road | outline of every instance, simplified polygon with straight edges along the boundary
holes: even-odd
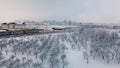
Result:
[[[55,31],[51,30],[53,31],[47,30],[43,31],[39,31],[38,33],[26,34],[18,34],[10,35],[6,35],[2,36],[1,34],[0,38],[9,38],[16,37],[27,36],[38,35],[49,34],[62,33],[68,32],[72,32],[74,31],[66,30],[53,30]]]

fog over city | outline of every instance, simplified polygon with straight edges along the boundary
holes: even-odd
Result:
[[[32,20],[36,21],[47,20],[69,20],[81,22],[85,22],[102,23],[119,23],[120,21],[120,8],[119,10],[120,5],[120,1],[118,0],[0,0],[0,22],[5,22],[19,20]]]

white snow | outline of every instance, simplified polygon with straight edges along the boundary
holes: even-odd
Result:
[[[44,40],[48,40],[47,42],[51,40],[54,40],[51,42],[54,43],[58,41],[61,43],[58,44],[59,46],[63,44],[67,47],[67,50],[65,50],[65,53],[67,56],[68,65],[64,67],[67,68],[120,68],[120,64],[111,64],[113,63],[107,64],[105,61],[96,59],[95,60],[91,58],[89,58],[89,62],[87,65],[87,61],[84,58],[83,52],[86,51],[84,47],[83,49],[81,45],[80,50],[76,48],[74,49],[73,50],[71,46],[74,45],[76,45],[76,43],[75,43],[73,38],[71,37],[69,33],[63,33],[61,34],[57,33],[55,34],[51,34],[53,35],[49,34],[41,35],[39,37],[39,34],[37,39],[37,35],[35,36],[28,36],[26,37],[24,36],[16,38],[8,39],[3,40],[3,39],[1,40],[5,41],[5,40],[9,41],[13,39],[14,40],[19,40],[25,42],[27,41],[32,42],[32,40],[37,42],[35,42],[36,44],[37,43],[41,46],[43,44],[43,40],[46,41]],[[31,54],[28,55],[27,53],[23,54],[22,55],[20,51],[20,53],[18,52],[16,56],[16,58],[20,58],[18,59],[22,60],[24,56],[25,57],[28,59],[26,60],[31,59],[33,60],[33,63],[38,62],[42,63],[40,59],[39,58],[35,58],[35,55]],[[15,43],[13,44],[9,44],[7,45],[12,45],[6,47],[2,52],[5,59],[6,60],[10,58],[11,56],[11,55],[15,54],[12,51],[13,47],[11,47],[11,46],[16,45],[17,47],[17,44]],[[87,45],[86,43],[87,47],[87,53],[89,54],[91,48],[89,44],[91,43],[88,39]],[[49,64],[46,60],[45,62],[44,60],[43,65],[45,68],[49,68]],[[63,36],[61,36],[62,34],[65,35],[66,38],[64,39],[60,38]],[[5,50],[8,50],[9,51],[7,55],[6,56]],[[53,45],[52,43],[52,48],[54,48],[54,45],[55,47],[57,43]],[[33,51],[32,47],[30,50],[29,48],[29,50]],[[40,41],[36,41],[35,39],[39,40]],[[51,53],[51,51],[50,51],[47,53]],[[43,38],[44,39],[39,39],[39,38]],[[80,44],[80,43],[78,44],[79,46]],[[31,45],[34,45],[34,43],[33,44]],[[49,37],[50,36],[50,39]]]
[[[108,64],[104,62],[103,61],[90,59],[89,63],[88,65],[86,61],[83,57],[83,50],[78,51],[80,50],[73,50],[69,48],[68,52],[67,53],[67,59],[69,63],[67,67],[65,68],[120,68],[120,64]]]

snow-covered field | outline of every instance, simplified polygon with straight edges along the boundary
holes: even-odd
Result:
[[[118,33],[116,31],[112,31],[104,28],[105,29],[97,29],[89,28],[82,27],[84,28],[75,29],[76,31],[69,33],[62,33],[41,35],[27,36],[12,38],[4,38],[0,39],[0,68],[119,68],[120,66],[120,41]]]
[[[119,68],[120,66],[120,64],[108,64],[104,62],[101,60],[96,60],[90,59],[90,61],[88,65],[87,62],[83,57],[83,52],[82,52],[78,50],[71,50],[71,48],[68,52],[67,57],[68,62],[69,60],[69,65],[65,68]]]

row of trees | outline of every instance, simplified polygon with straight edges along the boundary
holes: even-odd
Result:
[[[117,62],[119,65],[120,61],[120,41],[118,33],[118,31],[116,30],[104,28],[95,28],[83,26],[81,27],[79,27],[76,31],[75,30],[73,34],[71,34],[71,36],[75,42],[79,49],[81,48],[79,47],[83,47],[85,50],[84,54],[83,52],[84,57],[87,61],[88,64],[89,62],[89,58],[91,58],[91,57],[95,59],[102,59],[106,61],[108,63],[110,63],[110,61],[114,63]]]
[[[9,68],[45,68],[45,66],[49,66],[49,68],[65,68],[65,67],[67,64],[66,56],[65,52],[67,48],[66,48],[65,44],[61,43],[64,42],[65,38],[63,38],[67,35],[64,34],[62,35],[51,35],[45,36],[47,35],[39,36],[40,35],[26,37],[18,38],[1,39],[0,42],[1,42],[0,49],[1,47],[0,54],[0,68],[4,68],[2,67]],[[6,56],[8,57],[5,57]],[[19,57],[20,56],[22,57]]]

